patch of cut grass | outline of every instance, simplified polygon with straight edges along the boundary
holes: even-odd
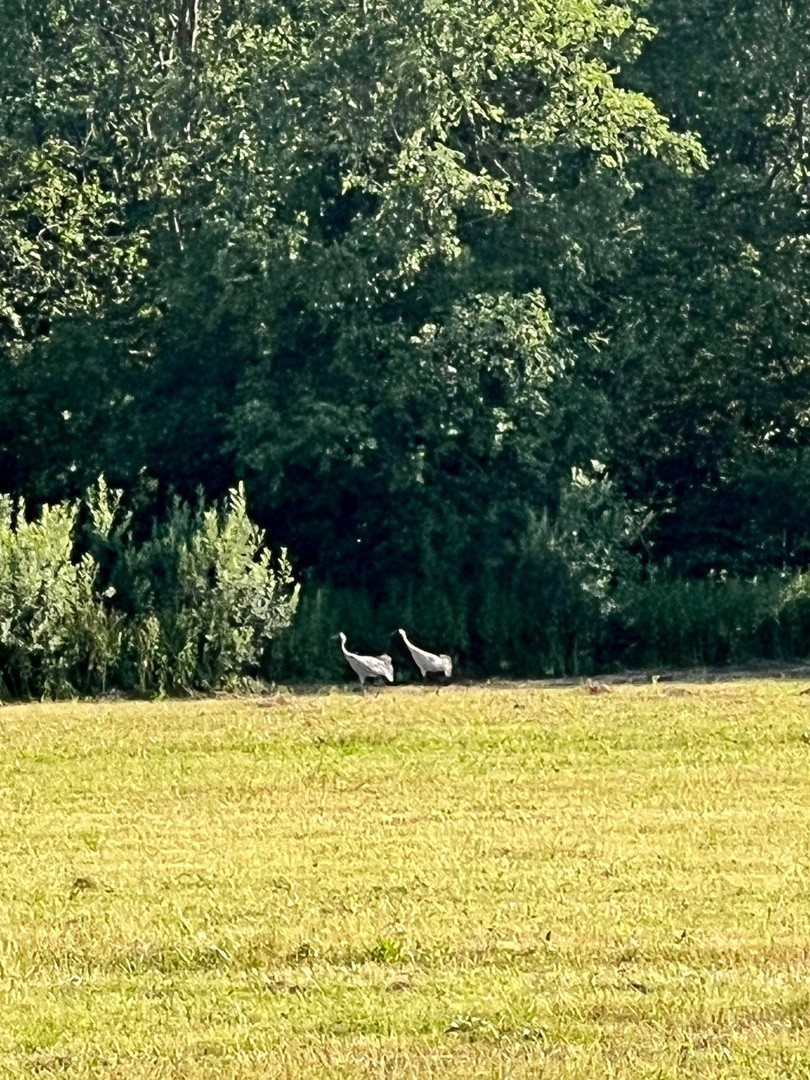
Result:
[[[598,697],[577,689],[468,689],[207,702],[38,705],[3,709],[0,718],[0,1075],[143,1077],[688,1077],[753,1078],[810,1077],[810,785],[809,706],[795,683],[751,683],[688,688],[626,687]]]

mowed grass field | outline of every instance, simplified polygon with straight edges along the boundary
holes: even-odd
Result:
[[[0,710],[0,1075],[147,1077],[810,1077],[810,718],[810,699],[797,682],[751,682],[703,686],[622,687],[594,696],[583,689],[445,688],[213,701],[34,705]]]

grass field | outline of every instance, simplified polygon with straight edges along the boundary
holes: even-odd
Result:
[[[684,687],[621,687],[599,696],[577,689],[453,689],[189,702],[38,705],[0,710],[0,1075],[152,1077],[810,1077],[810,734],[810,701],[798,683],[784,681]]]

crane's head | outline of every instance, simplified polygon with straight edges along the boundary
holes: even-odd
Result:
[[[341,632],[337,635],[342,645],[343,646],[345,647],[346,641],[346,636],[344,632]]]
[[[400,628],[397,632],[404,638],[402,639],[407,639],[407,637],[406,633],[404,629]]]

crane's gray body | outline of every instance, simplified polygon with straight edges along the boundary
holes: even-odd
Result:
[[[399,632],[414,661],[419,669],[423,678],[430,674],[442,674],[449,679],[452,675],[452,658],[446,654],[434,654],[421,649],[410,642],[404,629],[400,629]]]
[[[364,686],[366,680],[370,678],[383,678],[393,684],[394,678],[392,658],[386,654],[376,657],[354,654],[346,649],[346,636],[341,631],[340,636],[342,652],[348,664],[357,675],[361,685]]]

